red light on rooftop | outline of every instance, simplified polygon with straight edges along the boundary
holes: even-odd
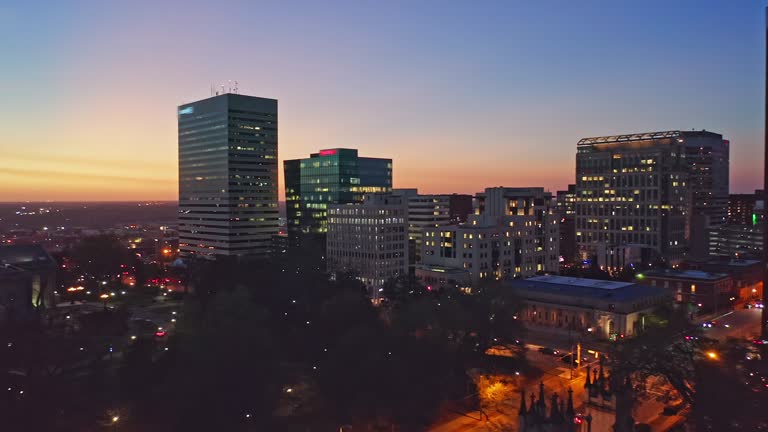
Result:
[[[337,150],[335,149],[329,149],[325,150],[320,150],[319,155],[322,156],[328,156],[337,154]]]

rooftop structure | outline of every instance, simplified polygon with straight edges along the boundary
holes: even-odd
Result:
[[[666,138],[674,138],[680,136],[680,131],[664,131],[660,132],[653,132],[617,135],[583,138],[576,145],[588,145],[610,143],[629,142],[651,140]]]

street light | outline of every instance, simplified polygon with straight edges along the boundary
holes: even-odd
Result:
[[[109,295],[105,293],[104,293],[99,296],[104,302],[104,311],[107,311],[107,300],[109,299]]]

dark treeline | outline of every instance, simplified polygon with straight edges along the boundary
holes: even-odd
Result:
[[[224,430],[336,430],[347,424],[358,430],[422,430],[436,419],[444,403],[473,393],[474,387],[466,371],[472,367],[494,368],[482,353],[497,341],[521,338],[522,327],[514,317],[518,301],[490,284],[472,297],[454,292],[430,293],[411,281],[389,281],[385,293],[391,298],[386,307],[373,307],[363,286],[351,275],[342,275],[332,281],[322,270],[324,264],[298,251],[271,260],[247,264],[222,261],[191,264],[186,276],[194,292],[187,296],[174,331],[166,341],[150,337],[131,340],[119,324],[127,318],[120,310],[100,311],[89,323],[58,337],[37,334],[40,340],[18,341],[14,356],[6,358],[8,368],[14,362],[39,379],[34,391],[8,398],[9,418],[37,430],[103,430],[113,417],[119,417],[119,430],[165,431]],[[48,370],[53,363],[76,364],[76,370]],[[114,360],[103,355],[111,346],[115,352]],[[44,352],[33,348],[48,344]],[[84,352],[100,353],[87,358]]]

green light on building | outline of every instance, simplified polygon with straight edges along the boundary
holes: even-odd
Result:
[[[754,213],[752,215],[752,223],[753,225],[757,225],[757,215],[758,214]]]

